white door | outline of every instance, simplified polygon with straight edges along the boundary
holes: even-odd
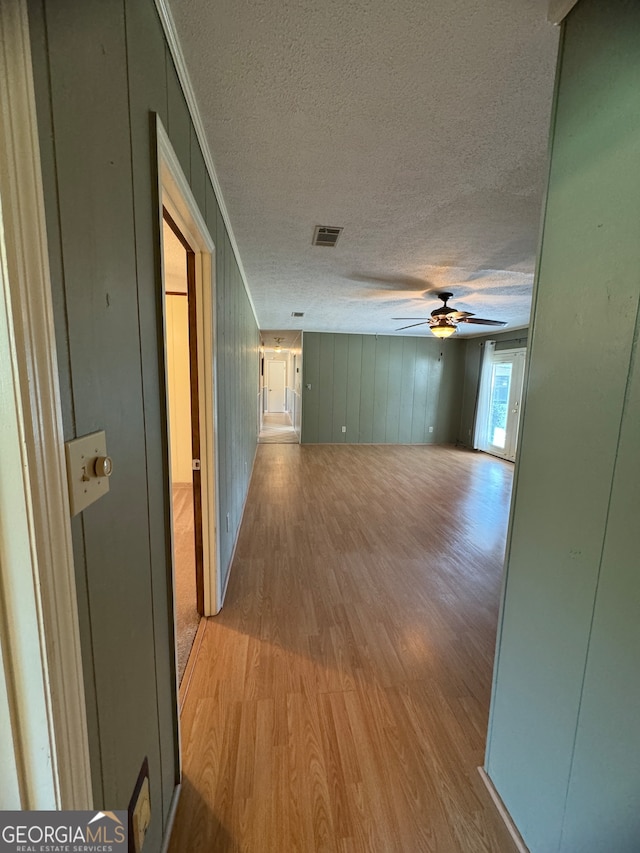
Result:
[[[511,461],[515,461],[524,378],[525,350],[512,350],[507,351],[487,353],[488,357],[484,366],[481,384],[476,435],[476,446],[480,449]]]
[[[268,391],[267,400],[267,411],[271,413],[282,413],[286,411],[285,404],[285,361],[267,361],[267,387]]]

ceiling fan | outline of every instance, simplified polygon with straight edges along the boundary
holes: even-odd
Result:
[[[443,307],[433,310],[429,318],[392,318],[396,320],[418,320],[419,322],[409,324],[396,330],[398,331],[422,325],[428,324],[432,333],[439,338],[446,338],[455,333],[459,323],[465,323],[489,326],[505,326],[506,322],[502,321],[477,318],[473,313],[455,310],[447,305],[448,300],[454,297],[451,292],[442,292],[436,295],[443,301]]]

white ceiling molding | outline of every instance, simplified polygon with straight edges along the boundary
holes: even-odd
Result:
[[[197,138],[201,148],[205,163],[230,240],[244,285],[245,291],[259,329],[260,325],[254,303],[249,289],[245,272],[238,247],[215,168],[204,130],[194,91],[191,82],[183,52],[180,44],[172,15],[166,0],[154,0],[168,44],[193,123]]]
[[[549,0],[548,15],[547,15],[549,22],[559,25],[577,3],[579,0]]]

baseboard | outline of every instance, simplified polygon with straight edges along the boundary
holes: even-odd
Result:
[[[234,560],[237,541],[236,537],[236,543],[233,550],[229,564],[229,568],[227,574],[224,586],[221,593],[220,610],[217,612],[219,613],[224,605],[225,600],[231,574],[231,570]],[[238,536],[239,534],[240,527],[238,529]],[[240,524],[242,523],[242,518]]]
[[[163,841],[161,849],[161,853],[167,853],[169,846],[173,826],[175,819],[179,799],[181,791],[181,784],[179,783],[174,790],[166,823]]]
[[[482,780],[486,787],[496,808],[519,852],[520,853],[530,853],[515,824],[491,780],[483,767],[478,767],[478,771]]]
[[[239,537],[243,522],[254,468],[259,444],[256,444],[256,448],[253,459],[251,471],[248,481],[247,489],[245,494],[240,518],[238,526],[236,530],[234,544],[228,566],[227,576],[221,594],[220,608],[218,612],[222,609],[225,599],[237,548]]]
[[[199,622],[198,626],[191,650],[179,688],[179,714],[181,715],[184,707],[195,667],[202,643],[206,627],[206,617],[202,617]]]

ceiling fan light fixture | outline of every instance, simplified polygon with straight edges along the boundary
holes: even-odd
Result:
[[[438,339],[444,339],[453,335],[457,329],[456,325],[444,321],[440,321],[430,326],[431,331]]]

